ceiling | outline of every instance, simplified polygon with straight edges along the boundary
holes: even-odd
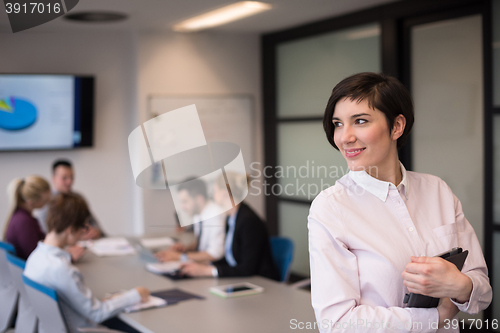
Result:
[[[169,31],[174,24],[184,19],[227,5],[237,1],[225,0],[80,0],[71,13],[83,11],[106,11],[121,12],[126,14],[130,17],[125,21],[113,23],[81,23],[68,21],[63,18],[59,18],[47,23],[20,33],[55,32],[73,30],[94,30],[145,31]],[[335,16],[396,1],[396,0],[263,0],[262,1],[273,5],[273,9],[263,13],[213,29],[214,30],[241,33],[264,33],[277,31]],[[0,32],[11,32],[7,15],[0,4]]]

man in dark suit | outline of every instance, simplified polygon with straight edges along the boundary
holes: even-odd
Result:
[[[279,281],[279,273],[274,263],[271,252],[268,234],[264,223],[250,207],[242,203],[228,211],[225,248],[225,257],[208,265],[193,263],[186,264],[182,267],[181,274],[192,276],[217,276],[222,277],[259,275]]]

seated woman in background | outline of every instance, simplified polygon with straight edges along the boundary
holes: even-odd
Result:
[[[63,249],[67,246],[72,246],[84,236],[88,230],[88,222],[90,215],[87,205],[81,197],[72,193],[59,193],[50,200],[47,218],[48,234],[43,242],[39,242],[36,248],[27,260],[24,274],[29,278],[41,284],[56,290],[61,302],[61,308],[71,333],[78,332],[78,328],[87,327],[97,327],[97,324],[115,316],[127,307],[148,299],[149,291],[141,286],[122,293],[104,301],[97,300],[83,281],[83,277],[77,267],[71,264],[71,255]],[[110,328],[114,328],[131,332],[137,332],[115,317],[112,322],[102,323]]]
[[[48,201],[51,195],[49,183],[44,179],[38,176],[29,176],[23,179],[17,178],[9,183],[7,190],[10,203],[10,208],[4,233],[4,239],[15,247],[17,256],[25,260],[36,247],[38,242],[46,237],[41,229],[38,222],[32,215],[33,209],[43,207]]]
[[[245,175],[228,172],[226,176],[231,187],[227,186],[223,177],[219,177],[215,182],[213,195],[215,203],[222,207],[233,206],[227,213],[227,231],[225,241],[225,255],[222,259],[215,261],[210,265],[197,263],[189,263],[184,265],[181,270],[181,274],[192,276],[212,276],[219,277],[259,275],[273,279],[279,280],[279,274],[272,257],[267,229],[263,222],[252,209],[241,201],[245,197],[247,190],[247,179]],[[235,202],[241,202],[237,205],[233,205],[229,196],[228,191],[232,195]]]

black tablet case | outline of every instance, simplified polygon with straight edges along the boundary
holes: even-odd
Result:
[[[439,302],[439,298],[434,298],[429,296],[425,296],[420,294],[409,293],[409,298],[407,303],[407,307],[422,308],[432,308],[437,307]],[[444,259],[455,264],[460,271],[462,270],[463,266],[468,255],[468,250],[459,253],[448,257]]]

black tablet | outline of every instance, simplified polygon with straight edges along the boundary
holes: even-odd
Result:
[[[437,307],[439,302],[439,298],[435,298],[418,294],[411,293],[405,295],[404,302],[408,307],[421,308],[432,308]],[[468,250],[462,252],[462,248],[454,248],[451,250],[446,252],[436,256],[436,257],[440,257],[455,264],[460,271],[462,270],[463,266],[468,255]]]

